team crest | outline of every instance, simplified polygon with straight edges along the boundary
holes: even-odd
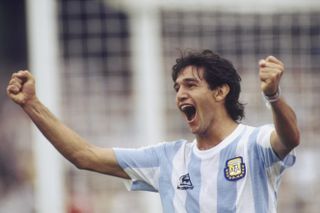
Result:
[[[245,165],[241,156],[227,160],[226,163],[226,168],[224,169],[224,173],[227,180],[231,181],[235,181],[240,179],[244,177],[246,173],[246,169]]]

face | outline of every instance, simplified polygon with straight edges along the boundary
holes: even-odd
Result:
[[[191,131],[195,134],[203,134],[207,131],[214,120],[215,116],[214,111],[218,104],[214,97],[215,97],[215,90],[210,90],[208,84],[204,78],[203,75],[204,70],[201,68],[197,68],[192,66],[188,66],[183,70],[181,71],[174,84],[174,87],[176,91],[176,103],[178,108],[184,115]]]

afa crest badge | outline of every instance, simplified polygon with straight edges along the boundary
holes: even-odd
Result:
[[[240,156],[227,160],[226,162],[226,166],[224,170],[225,178],[230,181],[235,181],[240,179],[244,177],[246,173],[246,167],[242,157]]]

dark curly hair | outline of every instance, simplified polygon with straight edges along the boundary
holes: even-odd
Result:
[[[174,82],[175,82],[181,71],[188,66],[194,66],[198,68],[204,68],[204,78],[208,84],[210,89],[212,90],[221,85],[226,84],[231,88],[226,98],[225,105],[228,113],[233,120],[237,122],[241,120],[244,116],[244,104],[239,102],[239,97],[241,89],[240,83],[241,79],[239,75],[234,67],[231,62],[224,58],[214,53],[210,50],[205,49],[201,52],[189,51],[185,53],[181,53],[180,57],[176,59],[176,64],[172,68],[172,78]]]

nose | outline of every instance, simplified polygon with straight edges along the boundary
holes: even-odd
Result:
[[[181,102],[187,99],[188,98],[188,94],[187,93],[183,88],[184,87],[180,87],[177,93],[176,94],[176,99],[177,103]]]

